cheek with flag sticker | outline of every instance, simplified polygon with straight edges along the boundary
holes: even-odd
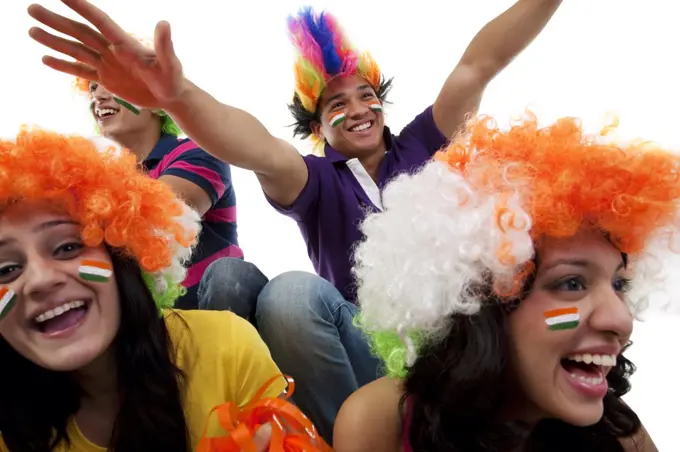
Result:
[[[96,260],[83,260],[79,268],[79,275],[82,279],[87,281],[104,283],[109,281],[113,273],[113,269],[111,264],[107,262]]]
[[[142,107],[138,107],[133,105],[128,102],[116,97],[114,97],[115,102],[131,111],[135,114],[139,115]]]
[[[343,123],[344,122],[346,118],[346,114],[343,112],[339,112],[331,115],[329,119],[329,122],[332,127],[336,127]]]
[[[14,291],[6,287],[2,287],[0,290],[0,320],[7,316],[13,307],[16,301],[17,296]]]
[[[551,310],[544,312],[544,319],[549,331],[559,331],[577,328],[580,322],[580,315],[577,307],[570,307],[568,308],[564,308]]]
[[[369,104],[369,108],[373,111],[377,113],[381,113],[383,111],[383,107],[380,101],[374,101]]]

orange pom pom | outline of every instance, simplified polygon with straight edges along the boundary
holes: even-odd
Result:
[[[294,392],[295,384],[291,377],[286,377],[289,384],[285,398],[263,398],[265,391],[282,376],[276,376],[269,380],[257,393],[251,402],[242,409],[232,402],[228,402],[212,409],[208,418],[215,412],[222,428],[226,431],[227,435],[219,437],[206,437],[207,425],[197,448],[197,452],[256,452],[255,434],[262,425],[269,424],[272,429],[270,444],[267,450],[271,452],[332,452],[332,448],[320,436],[311,422],[297,407],[288,401]]]

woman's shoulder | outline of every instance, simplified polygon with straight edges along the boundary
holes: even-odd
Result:
[[[334,451],[339,452],[391,452],[400,451],[402,446],[403,415],[401,403],[404,393],[402,381],[384,377],[359,389],[346,400],[336,418],[334,433]],[[359,437],[364,439],[359,442],[355,439]]]
[[[169,332],[171,336],[180,338],[189,333],[194,337],[204,340],[218,339],[228,337],[237,337],[242,340],[252,337],[257,337],[257,333],[253,326],[246,320],[229,311],[193,310],[182,310],[170,309],[164,311],[163,315]]]
[[[218,360],[221,364],[226,360],[234,364],[249,353],[267,349],[254,326],[244,319],[229,311],[189,310],[173,310],[164,310],[164,317],[171,340],[178,355],[178,364],[183,367],[193,363]]]

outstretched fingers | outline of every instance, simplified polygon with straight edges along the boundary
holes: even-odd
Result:
[[[139,45],[136,40],[129,35],[126,31],[115,22],[103,11],[86,0],[62,0],[63,3],[89,22],[112,44],[116,46],[123,44],[130,44],[134,42]]]
[[[174,50],[174,46],[172,42],[170,24],[165,21],[160,21],[156,27],[154,37],[154,47],[159,66],[164,70],[168,70],[177,66],[179,62]]]
[[[73,20],[50,11],[40,5],[34,4],[28,7],[28,14],[39,22],[54,30],[72,37],[76,39],[97,52],[104,53],[109,46],[109,41],[94,29],[85,24],[77,22]]]
[[[80,43],[80,42],[68,40],[51,34],[37,27],[34,27],[29,30],[29,35],[36,41],[54,50],[71,57],[78,61],[86,64],[90,66],[96,67],[101,59],[100,54]]]
[[[91,81],[98,82],[99,80],[97,71],[93,68],[83,63],[77,62],[72,62],[63,60],[49,56],[44,56],[42,60],[43,64],[57,71],[86,79]]]

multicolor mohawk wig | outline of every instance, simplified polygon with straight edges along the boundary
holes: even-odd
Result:
[[[178,136],[183,135],[182,131],[172,118],[162,111],[156,113],[161,117],[162,125],[162,132],[169,135]],[[80,77],[76,77],[73,85],[76,92],[87,95],[92,104],[94,100],[92,94],[90,87],[90,81]],[[120,105],[128,109],[138,115],[140,111],[140,107],[135,106],[124,100],[114,96],[114,100]],[[137,37],[133,35],[142,45],[150,49],[153,49],[153,44],[150,40]]]
[[[295,64],[295,94],[299,99],[304,109],[311,113],[316,113],[319,100],[328,82],[335,77],[344,77],[356,74],[366,79],[373,88],[377,91],[381,83],[381,71],[368,52],[359,53],[350,43],[336,18],[327,12],[316,14],[311,7],[303,7],[297,15],[289,18],[288,23],[290,38],[298,53],[297,60]]]

